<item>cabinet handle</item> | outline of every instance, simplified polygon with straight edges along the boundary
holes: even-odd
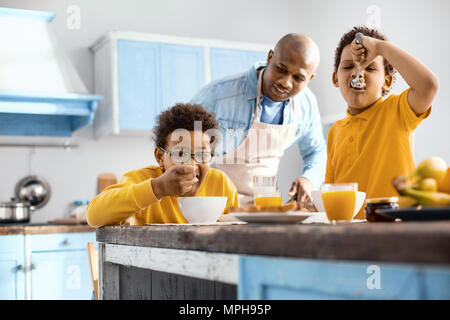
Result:
[[[30,266],[30,270],[35,270],[36,268],[35,264],[32,263]]]
[[[66,239],[61,243],[66,246],[69,245],[70,245],[70,243],[69,239]]]
[[[19,265],[16,267],[16,271],[20,271],[24,270],[24,269],[23,265]]]

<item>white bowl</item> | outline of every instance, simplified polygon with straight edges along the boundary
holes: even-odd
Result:
[[[325,212],[325,210],[323,204],[320,190],[315,190],[317,191],[312,191],[313,202],[315,206],[319,212]],[[365,197],[366,197],[366,193],[365,192],[357,191],[355,209],[353,217],[354,218],[361,208],[364,203]]]
[[[227,197],[179,197],[178,202],[181,212],[189,223],[212,223],[216,222],[223,212],[225,208],[227,201]]]

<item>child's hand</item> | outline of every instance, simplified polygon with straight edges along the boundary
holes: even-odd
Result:
[[[198,178],[196,176],[196,170],[194,166],[190,165],[175,165],[168,168],[160,177],[152,179],[152,186],[155,196],[159,199],[166,196],[173,196],[180,195],[184,194],[188,192],[193,188],[194,184],[198,182]]]
[[[379,55],[377,48],[377,42],[382,41],[371,37],[365,36],[363,38],[363,42],[358,44],[356,38],[352,41],[351,46],[351,51],[353,60],[361,66],[361,69],[363,69]]]

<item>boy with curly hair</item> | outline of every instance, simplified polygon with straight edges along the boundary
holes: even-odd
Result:
[[[209,168],[209,163],[212,159],[213,153],[211,146],[215,136],[211,134],[218,126],[213,114],[206,111],[201,105],[193,104],[177,104],[160,114],[157,125],[154,130],[154,139],[156,144],[154,155],[159,166],[150,166],[128,172],[122,176],[119,183],[106,188],[89,203],[87,214],[87,220],[90,225],[96,227],[108,225],[119,225],[128,220],[131,225],[143,225],[153,223],[183,223],[187,222],[180,210],[177,201],[178,196],[224,196],[228,198],[224,212],[227,213],[231,207],[239,207],[236,188],[230,179],[220,170]],[[201,130],[197,130],[196,123],[201,123]]]
[[[367,193],[366,198],[388,197],[397,195],[391,181],[396,176],[405,175],[414,170],[412,134],[420,122],[430,115],[432,102],[438,92],[439,80],[429,69],[411,55],[387,41],[385,36],[376,30],[365,27],[355,27],[341,38],[335,53],[334,70],[332,77],[333,85],[339,88],[342,96],[348,105],[346,118],[336,122],[329,131],[327,143],[327,163],[325,183],[358,182],[359,190]],[[393,94],[383,99],[393,85],[395,69],[405,80],[410,87],[399,95]],[[356,76],[359,67],[362,86],[356,86],[352,81]],[[364,219],[363,207],[355,218]],[[362,43],[356,39],[357,32],[363,34]]]

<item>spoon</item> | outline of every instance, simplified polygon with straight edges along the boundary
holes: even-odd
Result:
[[[356,77],[352,80],[351,81],[351,87],[359,89],[361,89],[365,87],[365,83],[363,79],[360,78],[360,65],[361,64],[357,63],[357,72]],[[361,32],[357,32],[355,36],[357,45],[358,44],[362,44],[363,40],[363,35]]]

